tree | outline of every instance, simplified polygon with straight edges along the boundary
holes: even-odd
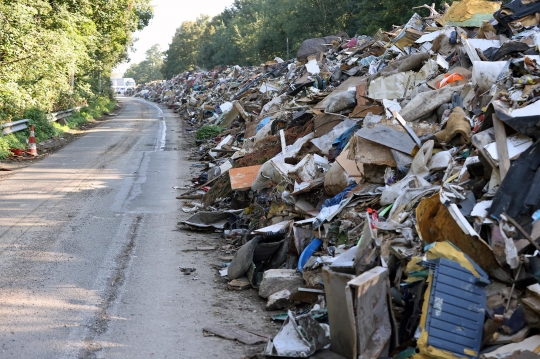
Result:
[[[133,64],[126,70],[124,77],[132,78],[138,83],[144,83],[163,79],[163,76],[161,72],[161,69],[163,65],[163,53],[160,49],[160,45],[156,44],[149,49],[145,52],[146,58],[139,63]]]
[[[99,0],[87,1],[65,0],[11,0],[0,2],[0,27],[2,31],[0,38],[0,122],[8,122],[21,117],[26,108],[37,107],[44,111],[51,111],[63,109],[73,103],[82,103],[99,92],[99,78],[106,78],[117,64],[127,57],[127,49],[132,43],[132,33],[147,25],[152,16],[151,0]]]
[[[193,21],[187,21],[183,22],[176,32],[168,49],[165,53],[164,63],[162,67],[162,72],[165,77],[169,79],[182,72],[188,70],[193,70],[197,65],[197,60],[198,54],[202,46],[199,40],[204,33],[209,16],[204,15]]]
[[[364,35],[374,35],[379,28],[390,30],[392,25],[404,25],[415,12],[412,7],[424,4],[424,0],[405,0],[398,2],[393,0],[235,0],[231,6],[212,19],[202,15],[195,21],[188,21],[181,24],[166,52],[166,56],[162,72],[166,78],[171,78],[184,71],[198,67],[211,68],[217,65],[257,65],[277,56],[285,58],[289,39],[291,57],[294,57],[296,51],[305,39],[333,35],[345,31],[351,36],[355,34]],[[418,9],[420,15],[428,15],[427,9]],[[442,0],[436,0],[436,5],[440,7]]]
[[[349,8],[353,16],[349,24],[349,29],[355,31],[359,34],[374,35],[380,29],[386,29],[391,30],[392,25],[404,25],[412,16],[416,12],[424,16],[428,16],[430,12],[426,9],[418,9],[414,10],[411,8],[425,4],[427,3],[423,0],[405,0],[397,2],[392,0],[380,0],[376,1],[368,0],[350,0]],[[439,0],[434,0],[436,8],[439,9],[444,1]]]

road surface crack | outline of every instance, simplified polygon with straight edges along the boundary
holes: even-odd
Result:
[[[130,261],[143,217],[140,213],[131,226],[129,236],[129,240],[124,246],[118,257],[116,259],[115,268],[110,278],[112,278],[110,285],[106,287],[103,293],[103,299],[97,311],[87,326],[90,331],[84,340],[84,344],[79,353],[78,359],[92,359],[97,358],[97,353],[102,350],[102,346],[95,340],[97,336],[104,334],[108,329],[110,318],[108,311],[112,304],[116,299],[120,289],[124,283],[126,270],[129,266]]]

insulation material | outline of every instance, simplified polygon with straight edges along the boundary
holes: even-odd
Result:
[[[254,165],[256,166],[251,166],[239,168],[233,168],[229,170],[229,174],[231,183],[231,188],[234,190],[247,189],[251,188],[251,185],[255,179],[262,165]]]
[[[320,68],[318,65],[316,60],[314,59],[312,60],[311,60],[306,64],[306,68],[309,73],[313,75],[316,75],[320,73]]]
[[[380,77],[370,82],[368,90],[368,97],[375,99],[390,99],[388,100],[403,98],[411,91],[415,84],[415,74],[412,70],[407,72],[399,73],[385,77]]]

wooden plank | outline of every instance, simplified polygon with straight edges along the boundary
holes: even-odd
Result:
[[[504,123],[499,119],[495,113],[492,116],[493,123],[497,149],[498,154],[499,164],[500,178],[502,183],[508,171],[510,166],[510,161],[508,152],[506,131],[505,128]]]
[[[398,121],[404,128],[415,142],[418,146],[418,148],[422,148],[422,143],[418,137],[414,132],[408,125],[407,123],[401,116],[397,111],[392,111],[394,118],[398,120]]]
[[[376,125],[372,128],[368,128],[366,127],[359,130],[356,134],[361,137],[368,140],[382,145],[388,148],[391,148],[407,154],[412,155],[415,147],[415,143],[407,133],[396,130],[392,128],[380,125]]]
[[[214,149],[211,151],[218,153],[233,153],[237,152],[237,150],[225,149]]]
[[[231,183],[231,189],[236,190],[250,189],[252,184],[256,177],[262,165],[251,166],[238,168],[233,168],[229,170],[230,181]]]
[[[384,113],[385,109],[383,106],[378,105],[374,104],[376,105],[371,104],[373,105],[356,106],[350,114],[349,117],[352,118],[365,118],[370,112],[375,115],[380,115]]]
[[[360,182],[363,176],[363,165],[361,162],[357,162],[353,160],[348,159],[349,153],[349,143],[341,154],[336,158],[336,162],[340,165],[346,173],[358,183]]]
[[[226,339],[235,340],[245,344],[252,345],[262,343],[266,343],[269,338],[257,335],[256,335],[236,327],[230,326],[224,326],[222,327],[216,326],[212,327],[204,327],[203,331],[222,337]]]
[[[315,116],[313,120],[314,122],[314,132],[315,138],[320,137],[328,133],[333,130],[333,128],[339,124],[347,118],[339,115],[331,114],[327,114],[325,113],[320,115]]]
[[[281,129],[279,131],[281,143],[282,153],[285,154],[286,152],[286,143],[284,131],[285,130]]]
[[[193,189],[192,189],[177,197],[177,199],[186,199],[184,198],[178,198],[181,197],[186,196],[190,194],[199,190],[215,181],[219,178],[228,173],[229,173],[230,170],[220,174],[212,179],[201,185]]]
[[[366,164],[383,165],[393,167],[397,166],[389,148],[377,143],[365,139],[358,136],[355,136],[351,139],[350,144],[349,152],[346,159],[355,161],[361,164]],[[339,161],[340,157],[338,157],[338,163],[342,164]]]
[[[367,104],[368,100],[367,98],[368,94],[367,85],[368,85],[367,81],[366,81],[356,86],[356,92],[357,106],[362,106]]]
[[[503,212],[502,215],[503,215],[515,226],[536,249],[540,251],[540,245],[535,241],[538,239],[533,239],[523,228],[520,224],[507,214],[508,213]]]
[[[183,250],[183,252],[187,252],[204,251],[213,251],[217,249],[217,247],[215,246],[198,246],[194,248],[191,248]]]
[[[470,44],[467,39],[462,37],[463,48],[464,48],[472,63],[473,62],[474,64],[474,61],[482,61],[482,60],[478,55],[475,48],[471,45]]]
[[[342,90],[346,91],[348,88],[353,87],[357,87],[358,85],[365,84],[367,87],[368,80],[369,79],[363,76],[351,76],[346,80],[339,85],[336,89],[338,90]]]
[[[244,109],[240,103],[236,100],[232,102],[233,106],[236,110],[246,122],[250,122],[250,116]]]

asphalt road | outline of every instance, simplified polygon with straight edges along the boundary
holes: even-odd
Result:
[[[196,245],[216,244],[217,234],[193,234],[177,231],[176,224],[184,214],[179,211],[181,201],[174,199],[178,193],[173,187],[185,184],[191,174],[179,119],[171,112],[139,99],[123,98],[123,112],[52,155],[28,167],[16,171],[0,180],[0,358],[241,358],[244,347],[232,341],[202,335],[202,326],[237,323],[254,331],[262,327],[261,303],[252,292],[244,299],[238,293],[227,292],[212,266],[219,262],[217,254],[184,251]],[[197,267],[195,275],[183,276],[178,267]]]

